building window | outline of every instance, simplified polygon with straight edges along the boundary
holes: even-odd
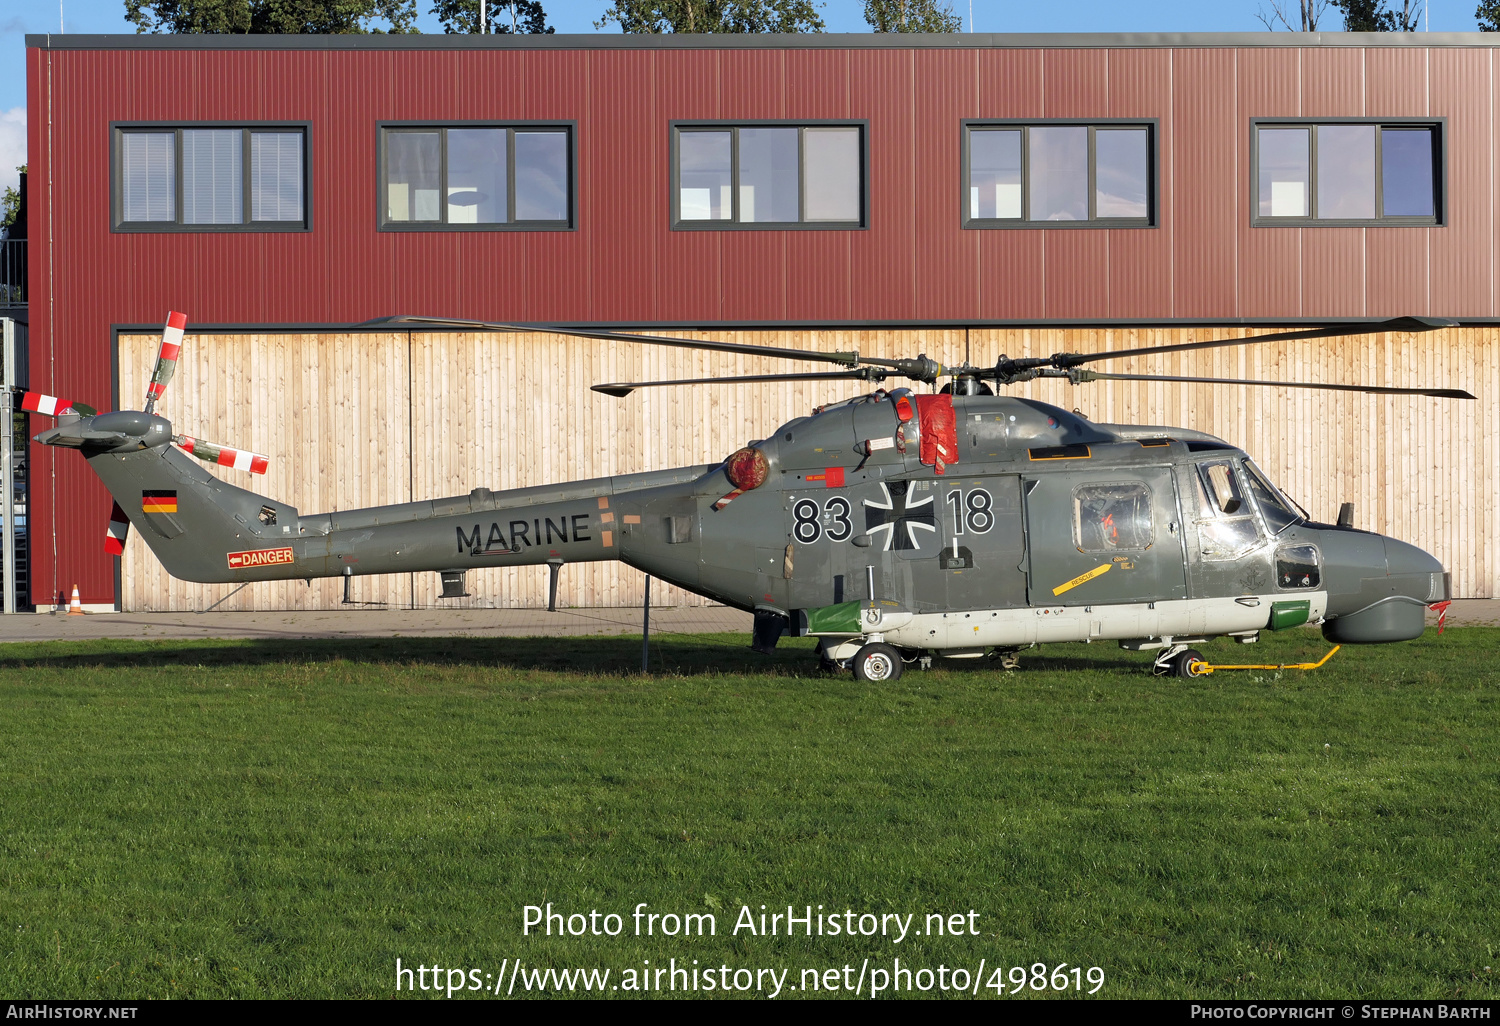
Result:
[[[266,231],[307,229],[307,126],[277,126],[245,127],[115,126],[115,229],[133,231]]]
[[[573,224],[571,125],[482,125],[466,124],[439,126],[385,126],[381,131],[382,168],[381,227],[391,230],[508,230],[569,229]]]
[[[682,229],[768,228],[772,229],[861,228],[865,223],[864,124],[797,124],[773,123],[756,125],[677,125],[673,132],[673,226]]]
[[[1256,224],[1424,225],[1441,224],[1441,122],[1382,122],[1369,120],[1344,123],[1296,123],[1254,122],[1255,220]]]
[[[1043,122],[965,122],[963,140],[963,225],[970,228],[1043,227],[1148,227],[1155,223],[1155,122]]]

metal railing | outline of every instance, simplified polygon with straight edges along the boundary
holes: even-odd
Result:
[[[26,304],[27,252],[27,243],[25,239],[0,239],[0,306],[17,306]]]

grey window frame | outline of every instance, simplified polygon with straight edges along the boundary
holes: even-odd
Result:
[[[304,121],[169,121],[148,122],[110,122],[111,200],[110,209],[111,231],[115,233],[242,233],[309,232],[313,230],[312,149],[312,123]],[[242,140],[242,222],[235,224],[183,223],[182,218],[184,184],[182,170],[183,153],[182,132],[194,130],[241,130]],[[169,131],[175,135],[173,160],[175,165],[174,221],[127,222],[123,219],[122,138],[126,133],[163,133]],[[303,216],[300,221],[252,221],[251,152],[250,136],[257,132],[278,133],[299,132],[302,136],[302,180]]]
[[[669,122],[669,215],[671,231],[855,231],[868,230],[870,206],[869,168],[870,164],[869,119],[795,119],[761,120],[719,119],[715,120],[685,120]],[[798,128],[798,177],[799,213],[805,209],[806,184],[803,161],[805,132],[799,129],[816,128],[857,128],[860,133],[859,156],[859,218],[855,221],[742,222],[738,220],[740,201],[740,170],[738,129]],[[731,131],[731,200],[733,216],[726,220],[682,220],[680,214],[680,185],[679,140],[682,131]]]
[[[1250,118],[1250,162],[1249,208],[1252,227],[1350,226],[1355,227],[1445,227],[1447,223],[1447,174],[1448,118],[1444,116],[1374,118],[1370,117],[1268,118]],[[1262,128],[1309,128],[1308,210],[1315,211],[1317,203],[1317,131],[1310,131],[1320,126],[1339,126],[1343,125],[1372,125],[1376,127],[1375,200],[1377,217],[1370,219],[1329,219],[1314,217],[1273,217],[1259,213],[1259,133]],[[1385,216],[1381,213],[1384,199],[1380,130],[1387,126],[1394,128],[1430,128],[1433,132],[1433,164],[1434,214],[1430,216]]]
[[[468,232],[545,231],[577,231],[578,148],[576,120],[405,120],[401,121],[381,121],[377,125],[376,194],[376,222],[380,232]],[[390,131],[438,131],[440,138],[440,191],[446,187],[448,157],[447,128],[507,129],[507,223],[456,224],[447,222],[447,203],[439,203],[441,221],[390,221],[387,216],[387,139]],[[515,221],[515,131],[537,130],[561,130],[567,141],[567,219],[559,221]]]
[[[1116,228],[1153,229],[1159,227],[1160,155],[1160,118],[1116,118],[1024,119],[964,119],[961,123],[959,214],[962,229],[1063,230]],[[1088,141],[1088,198],[1090,217],[1084,221],[1028,220],[1030,203],[1029,158],[1029,128],[1046,128],[1051,127],[1085,127],[1090,129]],[[1021,168],[1023,217],[1019,219],[977,218],[970,217],[970,131],[995,128],[1022,130]],[[1147,147],[1147,216],[1143,218],[1100,218],[1093,215],[1097,201],[1097,178],[1095,133],[1096,129],[1145,128],[1148,134]]]

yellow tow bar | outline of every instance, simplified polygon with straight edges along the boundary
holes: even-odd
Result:
[[[1322,667],[1341,647],[1336,645],[1320,661],[1313,663],[1275,664],[1213,665],[1200,661],[1191,662],[1189,672],[1194,675],[1211,674],[1220,670],[1281,670],[1285,669],[1312,670]]]

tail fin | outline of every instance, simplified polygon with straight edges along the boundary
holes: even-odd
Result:
[[[88,456],[88,462],[170,575],[185,580],[207,583],[246,580],[247,554],[273,552],[254,565],[277,571],[265,575],[284,578],[301,575],[287,572],[301,554],[297,510],[285,504],[220,480],[173,446],[168,445],[127,452],[105,452]]]
[[[35,436],[38,443],[79,450],[116,500],[105,550],[120,555],[127,535],[122,519],[135,526],[171,575],[185,580],[208,583],[305,576],[298,562],[299,517],[296,509],[217,479],[173,445],[172,425],[164,418],[138,410],[82,415],[75,404],[59,415],[58,425]]]

